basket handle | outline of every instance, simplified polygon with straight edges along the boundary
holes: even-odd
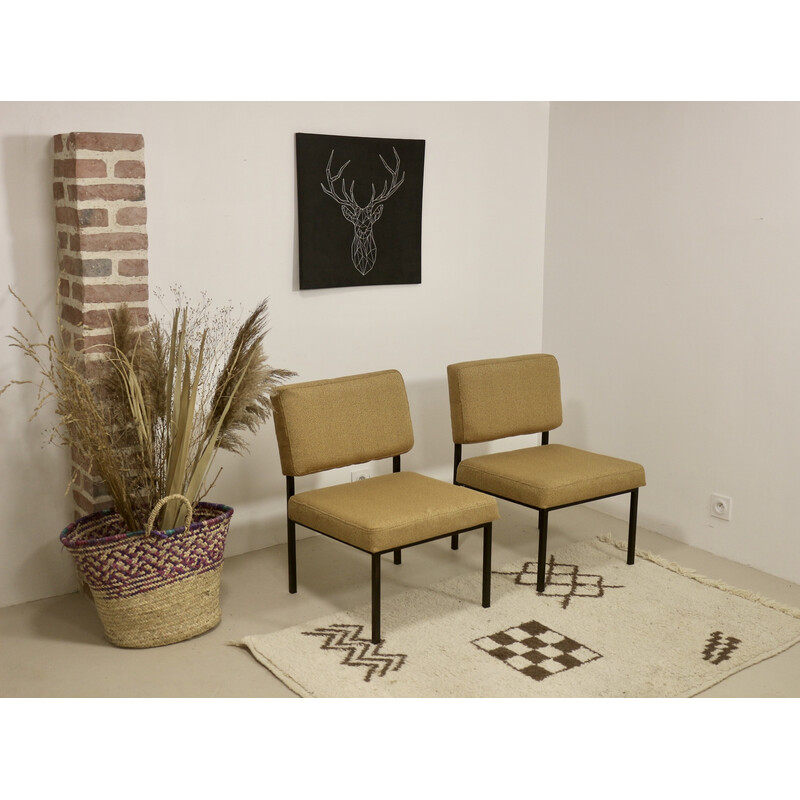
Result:
[[[172,500],[177,499],[181,500],[186,507],[187,511],[183,526],[187,529],[190,525],[192,520],[192,506],[190,501],[184,496],[180,494],[173,494],[160,499],[153,509],[149,517],[144,530],[144,535],[147,536],[151,533],[157,516],[163,505]]]

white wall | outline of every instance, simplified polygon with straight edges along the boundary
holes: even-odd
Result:
[[[270,298],[271,330],[265,343],[273,365],[295,370],[305,380],[397,367],[406,377],[417,443],[403,465],[449,480],[452,460],[445,368],[452,361],[540,349],[548,122],[547,103],[0,103],[0,254],[1,286],[12,285],[51,331],[54,317],[55,254],[50,151],[52,134],[76,131],[132,132],[144,134],[151,290],[177,284],[198,297],[201,290],[249,310],[263,295]],[[426,139],[423,209],[423,273],[422,285],[298,291],[294,133],[301,132]],[[72,518],[64,491],[69,474],[66,452],[42,445],[42,423],[26,424],[33,397],[22,389],[0,397],[0,489],[3,513],[0,523],[0,607],[69,591],[75,587],[69,556],[60,546],[57,533]],[[235,507],[227,551],[229,556],[284,540],[284,486],[270,422],[253,441],[248,458],[219,457],[224,471],[210,498]],[[10,348],[0,346],[0,384],[31,371]],[[19,309],[0,291],[3,334],[22,320]],[[159,311],[158,301],[151,295],[151,310]]]
[[[800,313],[800,103],[553,103],[551,107],[546,247],[544,349],[558,355],[562,370],[566,423],[554,439],[641,461],[646,466],[648,485],[640,494],[640,522],[682,541],[794,581],[800,581],[800,535],[794,502],[798,489]],[[713,491],[733,497],[732,521],[724,522],[709,517],[709,496]],[[628,504],[609,499],[604,508],[623,517]]]

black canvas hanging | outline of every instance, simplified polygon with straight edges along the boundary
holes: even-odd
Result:
[[[296,133],[300,289],[313,289],[350,286],[421,283],[421,231],[424,140],[373,138]]]

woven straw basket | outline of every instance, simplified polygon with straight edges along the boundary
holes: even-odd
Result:
[[[225,542],[233,510],[229,506],[200,502],[193,510],[188,500],[180,494],[162,498],[153,510],[144,531],[127,532],[121,516],[112,509],[88,515],[68,526],[60,533],[60,540],[73,556],[79,573],[90,590],[108,640],[119,647],[140,648],[153,647],[181,641],[203,633],[218,624],[221,618],[219,592]],[[154,521],[162,505],[172,499],[180,499],[187,509],[184,527],[172,530],[153,530]]]

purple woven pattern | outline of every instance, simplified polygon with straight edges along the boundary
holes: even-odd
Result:
[[[194,510],[194,521],[188,529],[177,529],[173,532],[155,531],[145,538],[142,531],[130,535],[120,531],[119,516],[113,513],[91,514],[62,531],[61,540],[71,552],[86,582],[92,591],[108,599],[134,596],[218,568],[222,563],[226,537],[233,509],[213,504],[198,503]]]

